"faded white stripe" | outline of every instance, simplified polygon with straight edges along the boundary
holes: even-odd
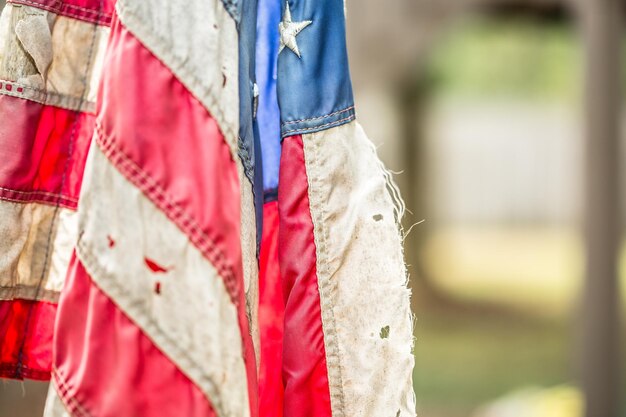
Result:
[[[43,417],[72,417],[65,407],[62,400],[57,392],[57,388],[55,384],[51,382],[49,385],[47,399],[46,399]]]
[[[221,0],[188,0],[181,4],[167,0],[117,0],[116,9],[122,23],[151,51],[161,60],[206,108],[217,121],[231,149],[234,158],[237,154],[237,137],[239,128],[238,95],[238,34],[235,22],[224,8]]]
[[[134,186],[113,167],[97,146],[91,146],[79,206],[79,229],[83,232],[77,248],[78,256],[94,281],[154,342],[184,373],[202,389],[220,416],[248,416],[249,410],[246,373],[242,356],[242,345],[236,310],[220,276],[212,265],[187,238],[139,189]],[[166,269],[164,273],[154,273],[145,261],[154,262]],[[156,282],[160,283],[160,295],[156,291]]]
[[[386,188],[386,180],[374,147],[356,121],[322,132],[303,135],[305,158],[309,187],[310,209],[314,226],[318,277],[333,417],[415,416],[415,403],[412,385],[412,373],[414,362],[412,351],[412,324],[401,238],[395,221],[393,202]]]
[[[245,175],[243,165],[237,157],[238,175],[240,184],[241,214],[241,229],[240,233],[241,239],[242,259],[247,312],[252,340],[254,345],[257,368],[257,372],[259,371],[260,361],[260,337],[258,321],[259,293],[259,266],[256,254],[256,216],[252,186],[250,182]]]
[[[8,91],[5,86],[0,89],[0,93],[16,96],[73,110],[93,111],[97,93],[97,87],[101,76],[103,59],[110,29],[106,27],[55,14],[35,7],[8,3],[3,10],[0,19],[0,79],[14,82],[12,89]],[[19,92],[17,87],[23,87]]]
[[[36,299],[56,302],[64,281],[69,261],[77,236],[76,213],[68,209],[36,203],[19,203],[7,201],[0,201],[0,271],[0,299],[11,299],[15,298]]]

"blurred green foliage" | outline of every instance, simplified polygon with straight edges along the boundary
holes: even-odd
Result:
[[[582,58],[582,46],[573,26],[563,23],[548,23],[524,17],[500,19],[485,17],[475,17],[461,22],[448,32],[435,44],[426,67],[427,75],[437,95],[498,96],[511,96],[534,99],[551,100],[573,100],[581,95]]]
[[[466,416],[480,406],[512,391],[530,385],[548,387],[565,383],[572,380],[570,365],[570,346],[573,341],[567,324],[563,322],[553,322],[510,315],[506,312],[492,314],[417,311],[416,338],[415,348],[416,364],[414,379],[419,411],[423,415],[446,416]]]

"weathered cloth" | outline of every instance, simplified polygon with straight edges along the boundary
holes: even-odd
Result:
[[[412,388],[412,327],[399,221],[403,210],[397,191],[356,119],[345,46],[345,8],[342,0],[10,0],[0,16],[0,377],[52,380],[45,413],[49,417],[198,416],[282,416],[291,417],[414,416],[415,403]]]

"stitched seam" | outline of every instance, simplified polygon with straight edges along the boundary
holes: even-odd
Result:
[[[0,190],[19,194],[30,195],[28,194],[44,195],[52,197],[55,197],[63,199],[74,202],[78,202],[78,199],[71,197],[65,196],[61,194],[39,190],[22,191],[3,187],[0,186]]]
[[[50,12],[79,20],[104,26],[110,26],[110,22],[112,18],[112,15],[107,13],[101,13],[97,11],[80,7],[78,6],[67,4],[62,4],[59,6],[54,6],[28,0],[8,0],[7,3],[28,5],[40,9],[46,10]],[[86,16],[66,9],[71,8],[90,14],[92,16]]]
[[[177,224],[180,217],[185,227],[180,226],[185,232],[189,227],[192,235],[200,234],[201,250],[211,261],[223,277],[227,284],[227,288],[232,291],[232,298],[236,298],[237,291],[229,286],[230,280],[232,275],[232,270],[225,257],[219,249],[213,245],[212,240],[204,234],[197,222],[175,203],[171,201],[162,188],[129,157],[120,150],[115,148],[113,140],[108,140],[104,135],[99,125],[98,128],[99,135],[96,139],[97,143],[102,145],[101,148],[106,156],[110,158],[116,167],[151,198],[150,199],[159,207],[163,209],[168,216]],[[205,247],[205,252],[201,249]]]
[[[58,0],[54,0],[52,5],[48,5],[43,3],[30,0],[10,0],[7,2],[14,3],[26,3],[34,5],[44,5],[48,7],[54,7],[59,9],[63,7],[76,9],[79,10],[91,13],[97,16],[111,16],[111,14],[98,10],[87,8],[80,6],[71,4]]]
[[[238,125],[234,127],[227,120],[225,112],[220,105],[220,97],[224,91],[217,84],[207,85],[187,68],[185,59],[173,54],[173,45],[165,38],[159,36],[153,28],[147,24],[132,10],[121,1],[117,1],[115,6],[121,23],[128,28],[132,27],[130,31],[142,45],[146,47],[173,75],[206,110],[216,120],[234,159],[238,157],[237,134]],[[217,2],[223,8],[223,2]],[[127,24],[127,20],[131,20],[131,25]],[[224,10],[228,15],[228,10]]]
[[[53,247],[53,243],[52,239],[56,228],[57,214],[60,208],[60,204],[56,203],[54,207],[54,214],[48,230],[44,249],[43,262],[43,266],[38,283],[38,290],[47,279],[50,271]],[[74,152],[74,145],[77,133],[77,126],[79,118],[75,117],[72,123],[71,128],[67,151],[67,157],[63,165],[63,173],[59,187],[59,190],[63,190],[66,184],[67,174],[68,170],[72,168],[71,163]],[[84,69],[82,74],[88,75],[92,62],[93,51],[96,43],[97,25],[94,25]],[[18,363],[21,364],[26,341],[24,340],[20,346],[18,352]],[[81,96],[80,104],[85,97],[88,86],[86,78],[85,80]],[[29,309],[25,322],[25,326],[29,326],[33,309]],[[102,0],[100,0],[100,7],[102,7]]]
[[[4,79],[0,79],[0,83],[4,83],[13,85],[17,87],[19,87],[37,92],[45,94],[47,93],[47,90],[33,87],[25,84],[22,84],[16,81],[13,81]],[[67,96],[68,97],[74,98],[75,97]]]
[[[110,15],[101,17],[91,17],[78,14],[74,13],[70,11],[55,9],[51,7],[41,4],[37,4],[35,7],[39,9],[43,9],[55,14],[86,22],[96,24],[103,26],[110,26],[111,17]],[[10,2],[16,4],[21,4],[25,2],[25,0],[16,0]]]
[[[74,211],[76,210],[76,204],[68,204],[63,202],[59,200],[48,200],[41,198],[20,199],[8,197],[6,196],[0,195],[0,200],[7,201],[13,203],[22,203],[20,204],[29,203],[38,203],[46,205],[52,204],[53,207],[58,205],[60,207]]]
[[[95,102],[69,95],[49,91],[45,89],[40,89],[13,81],[5,80],[0,80],[0,87],[5,84],[16,87],[15,91],[9,91],[3,88],[0,89],[0,94],[8,96],[20,98],[46,105],[50,105],[68,109],[74,111],[81,111],[87,113],[94,113]],[[17,91],[17,87],[26,90],[30,90],[33,94],[29,94],[25,91],[21,92]]]
[[[126,154],[119,149],[114,147],[114,140],[106,135],[98,122],[95,127],[97,134],[95,138],[102,151],[118,170],[148,196],[150,200],[166,214],[189,238],[206,258],[211,261],[224,281],[225,285],[234,305],[239,306],[238,296],[239,292],[232,266],[223,252],[201,228],[195,219],[177,204],[173,202],[159,184],[153,179]]]
[[[33,301],[46,301],[55,303],[58,302],[59,292],[54,290],[46,289],[38,289],[37,286],[32,286],[20,284],[13,286],[0,286],[0,300],[11,300],[17,298]]]
[[[298,133],[310,131],[317,131],[326,127],[330,127],[345,122],[355,119],[355,115],[351,115],[347,117],[336,121],[327,123],[322,125],[308,128],[295,129],[289,130],[283,132],[283,136],[285,136],[291,133],[297,132]]]
[[[72,415],[78,417],[91,417],[91,413],[89,413],[85,407],[81,404],[81,400],[78,399],[76,394],[72,395],[70,393],[71,388],[69,382],[65,381],[58,369],[53,366],[52,375],[53,382],[56,386],[59,397],[62,401],[67,411]]]
[[[50,378],[50,372],[38,369],[30,368],[24,365],[19,365],[14,362],[4,362],[0,364],[0,378],[19,379],[24,379],[24,378],[37,380],[42,381],[48,381]]]
[[[309,118],[290,121],[288,121],[281,124],[285,125],[294,124],[296,123],[310,121],[318,120],[333,116],[342,113],[349,111],[353,109],[354,109],[354,105],[347,108],[325,115],[313,118]]]
[[[90,276],[90,281],[109,298],[126,318],[136,325],[144,336],[149,339],[152,344],[175,364],[178,370],[206,393],[213,407],[221,411],[221,404],[218,386],[211,376],[202,371],[203,366],[192,358],[185,349],[181,348],[171,336],[159,326],[158,321],[154,320],[146,311],[139,298],[130,297],[127,291],[100,266],[97,259],[85,245],[82,241],[78,241],[77,252],[78,257]],[[128,312],[117,303],[113,300],[126,300]],[[129,312],[135,310],[136,319],[132,318]],[[97,281],[94,277],[100,277]],[[169,350],[172,355],[167,354]]]
[[[314,225],[314,235],[319,236],[316,240],[316,266],[319,272],[318,279],[318,286],[320,294],[320,305],[322,313],[322,320],[326,353],[327,368],[329,383],[329,393],[331,397],[331,406],[336,417],[341,417],[345,415],[343,387],[341,365],[333,306],[333,297],[336,292],[336,285],[331,279],[330,265],[328,261],[328,229],[324,223],[328,215],[324,209],[323,198],[323,179],[320,173],[322,169],[320,159],[321,155],[320,146],[317,139],[314,135],[306,142],[310,144],[310,153],[306,152],[305,138],[302,137],[303,146],[305,151],[305,165],[309,182],[310,215]]]

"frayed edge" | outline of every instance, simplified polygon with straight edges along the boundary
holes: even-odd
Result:
[[[412,214],[406,207],[398,186],[393,178],[393,174],[399,174],[386,168],[384,164],[378,155],[376,146],[365,135],[374,155],[376,162],[385,181],[385,187],[390,197],[393,207],[394,218],[397,228],[398,235],[400,242],[400,247],[404,270],[405,278],[403,286],[409,305],[409,310],[408,317],[411,330],[411,336],[410,341],[405,341],[404,343],[408,342],[410,355],[414,358],[416,341],[415,332],[417,320],[416,316],[410,309],[411,304],[412,292],[409,286],[410,278],[409,271],[406,262],[404,243],[406,238],[415,226],[425,223],[425,219],[411,225],[406,233],[402,225],[402,220],[407,211]],[[417,398],[413,383],[413,368],[411,371],[411,383],[409,388],[410,394],[411,416],[416,416]],[[413,361],[413,367],[415,366]]]
[[[403,200],[398,186],[393,178],[394,172],[386,168],[383,162],[377,154],[377,150],[373,143],[369,141],[371,148],[375,155],[377,163],[385,181],[386,189],[391,199],[393,205],[394,217],[400,239],[401,252],[404,263],[405,280],[404,284],[409,300],[409,305],[411,305],[412,292],[409,287],[410,278],[408,268],[405,261],[404,241],[415,226],[425,223],[425,219],[412,224],[405,233],[404,229],[402,225],[402,220],[407,210],[404,200]],[[415,334],[416,318],[414,313],[410,312],[409,319],[412,332],[411,344],[410,349],[413,355],[415,344]]]
[[[403,200],[399,189],[392,176],[393,172],[386,168],[384,164],[378,155],[375,145],[370,141],[368,141],[372,150],[375,155],[377,164],[384,178],[387,192],[388,192],[392,202],[394,210],[394,219],[399,228],[401,237],[404,235],[401,223],[406,211],[406,206]]]

